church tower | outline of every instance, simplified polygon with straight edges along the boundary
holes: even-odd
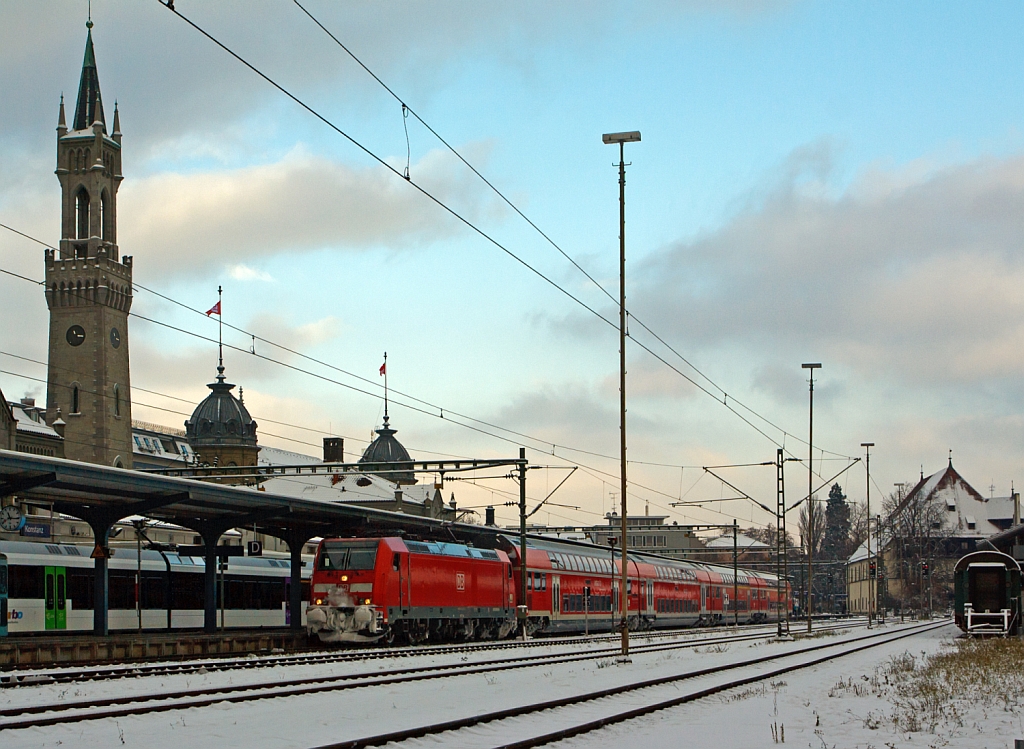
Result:
[[[65,425],[65,455],[71,459],[127,468],[132,467],[128,316],[132,300],[132,257],[118,259],[116,197],[121,180],[121,136],[116,103],[111,131],[108,135],[100,91],[90,20],[79,90],[71,129],[67,128],[62,95],[57,130],[57,175],[62,191],[62,224],[59,251],[45,250],[45,293],[50,314],[47,389],[47,420],[52,423],[59,413]]]

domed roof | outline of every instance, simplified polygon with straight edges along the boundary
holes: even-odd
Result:
[[[223,374],[224,368],[219,366],[217,381],[208,385],[212,392],[195,409],[190,419],[185,421],[186,435],[188,441],[194,449],[206,446],[257,446],[257,424],[252,418],[242,401],[231,393],[235,386],[226,382]]]
[[[358,462],[364,465],[364,470],[381,475],[385,479],[402,484],[413,484],[417,482],[413,470],[394,472],[395,469],[412,468],[412,460],[408,452],[404,447],[395,437],[397,430],[390,428],[388,416],[385,412],[383,428],[374,431],[379,436],[369,444]]]

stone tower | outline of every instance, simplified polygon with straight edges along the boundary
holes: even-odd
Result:
[[[62,224],[59,251],[45,250],[45,292],[50,315],[47,390],[47,420],[53,422],[59,409],[65,425],[65,455],[71,459],[128,468],[132,467],[128,318],[132,297],[132,257],[118,259],[116,197],[121,180],[121,135],[116,104],[111,134],[107,133],[93,45],[90,20],[78,97],[70,131],[66,122],[62,96],[57,131],[57,176],[62,190]]]

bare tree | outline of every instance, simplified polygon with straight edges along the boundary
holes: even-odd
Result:
[[[813,495],[811,502],[805,502],[801,507],[799,513],[798,529],[805,548],[808,548],[810,541],[813,541],[812,549],[815,556],[819,556],[821,551],[825,533],[825,523],[824,510],[816,495]],[[813,540],[808,530],[809,525],[813,533]],[[814,520],[810,524],[809,520]]]
[[[923,575],[922,562],[930,563],[940,552],[942,540],[949,535],[949,529],[945,527],[947,509],[939,502],[931,500],[919,493],[904,497],[898,492],[893,492],[883,502],[883,536],[887,538],[887,547],[894,562],[893,569],[886,570],[886,579],[898,581],[898,588],[889,590],[894,594],[898,593],[902,603],[912,608],[923,609],[928,605],[928,591],[931,580]]]
[[[863,545],[867,538],[868,526],[867,508],[865,504],[855,503],[850,502],[850,553],[852,554]]]

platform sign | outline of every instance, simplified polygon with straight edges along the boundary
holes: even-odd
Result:
[[[263,547],[261,542],[256,540],[247,542],[247,555],[250,557],[257,557],[262,556]]]
[[[49,539],[51,536],[50,524],[46,523],[30,522],[26,521],[22,527],[20,532],[22,536],[34,538]]]

